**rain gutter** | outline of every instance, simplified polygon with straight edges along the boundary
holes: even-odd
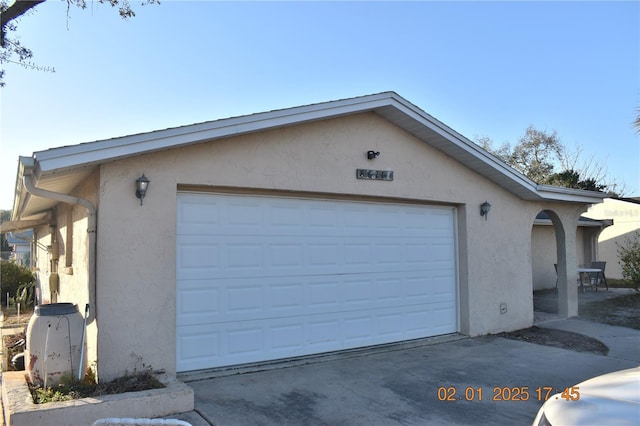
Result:
[[[90,313],[87,323],[91,323],[97,317],[96,296],[96,209],[92,202],[88,200],[35,187],[33,183],[31,174],[23,174],[23,184],[28,193],[34,196],[46,198],[68,204],[79,205],[87,209],[88,219],[88,228],[87,230],[89,243],[88,252],[89,282],[88,286],[89,302],[91,306]]]

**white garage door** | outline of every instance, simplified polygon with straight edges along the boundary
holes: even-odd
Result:
[[[392,342],[457,332],[456,260],[454,208],[293,198],[178,193],[177,225],[177,371],[186,371],[276,359]]]

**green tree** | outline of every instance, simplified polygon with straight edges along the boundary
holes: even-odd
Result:
[[[9,297],[15,299],[16,296],[20,287],[28,287],[35,282],[35,278],[29,268],[10,261],[0,261],[0,299],[3,307],[5,306],[7,293],[9,293]]]
[[[545,183],[552,185],[592,191],[604,191],[608,186],[599,184],[592,178],[582,179],[580,173],[572,169],[568,170],[565,170],[559,173],[555,173],[548,177]]]
[[[631,237],[626,238],[622,244],[618,243],[617,242],[618,250],[619,263],[622,268],[622,274],[623,278],[635,287],[636,291],[640,291],[640,231],[636,231]]]
[[[508,163],[535,182],[542,183],[552,174],[556,164],[560,161],[564,147],[561,143],[555,131],[550,134],[536,129],[530,125],[526,130],[524,135],[519,139],[519,143],[512,149]]]
[[[596,191],[611,191],[615,188],[619,195],[626,189],[615,182],[608,183],[606,168],[592,156],[585,159],[582,148],[577,148],[573,151],[569,151],[561,142],[555,130],[550,133],[538,130],[533,126],[529,126],[516,145],[512,147],[509,143],[505,143],[498,148],[494,148],[491,139],[487,137],[476,138],[476,143],[538,184],[547,184],[572,188]]]
[[[519,138],[518,144],[512,147],[509,143],[505,143],[498,148],[494,148],[491,139],[487,137],[477,138],[477,143],[485,149],[493,154],[529,178],[537,183],[544,183],[553,174],[556,164],[559,164],[565,149],[555,131],[549,133],[537,129],[533,126],[529,126],[525,131],[525,134]]]
[[[4,233],[0,233],[0,258],[3,260],[8,260],[10,257],[13,249],[9,246],[6,234]],[[11,210],[0,210],[0,223],[10,220],[11,214]]]
[[[0,0],[0,65],[7,62],[17,63],[28,68],[39,69],[48,69],[48,67],[43,67],[26,62],[33,57],[33,52],[28,48],[24,46],[14,37],[9,37],[9,34],[17,31],[17,24],[18,20],[46,0],[14,0],[10,2],[7,0]],[[129,0],[98,0],[99,3],[105,3],[118,8],[118,12],[121,18],[126,19],[134,17],[135,13],[130,4]],[[82,9],[86,8],[87,4],[87,0],[65,0],[67,4],[67,16],[72,5]],[[141,0],[142,5],[148,4],[160,3],[160,0]],[[0,87],[4,86],[4,70],[0,68]]]
[[[510,143],[505,143],[499,147],[495,148],[493,146],[493,142],[488,136],[476,137],[476,143],[480,145],[482,148],[491,153],[506,163],[511,165],[511,153],[512,149]]]

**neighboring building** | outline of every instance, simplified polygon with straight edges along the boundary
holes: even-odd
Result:
[[[559,272],[559,311],[564,316],[577,315],[576,234],[580,213],[606,196],[600,193],[538,185],[395,93],[385,93],[245,116],[42,151],[20,158],[12,221],[1,225],[0,231],[33,227],[37,244],[35,257],[40,283],[49,283],[53,273],[59,275],[59,286],[41,286],[41,303],[53,301],[92,305],[87,328],[87,362],[96,363],[101,380],[116,377],[131,368],[132,357],[169,374],[284,358],[453,333],[473,336],[530,327],[533,321],[532,230],[538,213],[545,210],[555,226]],[[151,179],[144,200],[136,199],[136,181],[144,175]],[[485,200],[492,204],[488,214],[480,215]]]
[[[33,232],[31,230],[21,233],[7,233],[7,240],[9,245],[12,249],[11,259],[20,265],[29,266],[31,251],[31,242],[33,238]]]
[[[598,254],[599,260],[606,261],[606,276],[609,278],[622,279],[622,270],[619,263],[618,250],[619,244],[624,244],[625,240],[632,237],[636,231],[640,230],[640,197],[633,198],[606,198],[603,203],[592,206],[583,216],[598,220],[608,218],[613,220],[613,226],[608,227],[599,235],[598,244]]]

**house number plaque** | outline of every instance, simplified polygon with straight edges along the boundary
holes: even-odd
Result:
[[[394,171],[384,170],[356,169],[356,175],[357,179],[376,180],[393,181],[394,175]]]

